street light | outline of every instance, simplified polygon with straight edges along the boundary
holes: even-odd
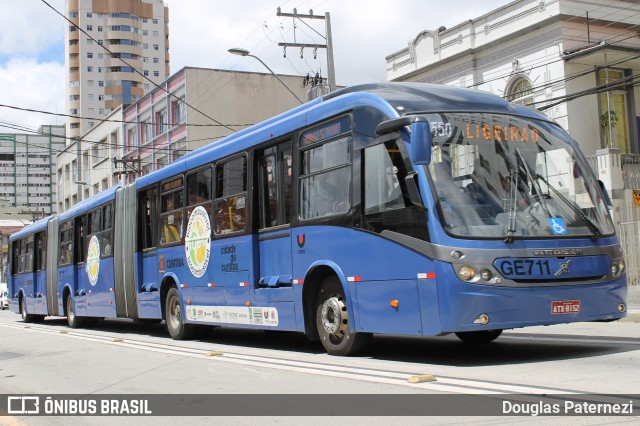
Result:
[[[248,50],[240,48],[233,48],[228,50],[228,52],[235,55],[252,57],[256,59],[269,70],[272,75],[295,97],[302,105],[304,103],[279,77],[269,66],[258,57],[254,55],[250,54]]]

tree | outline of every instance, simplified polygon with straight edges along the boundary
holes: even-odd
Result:
[[[600,116],[600,126],[604,131],[606,146],[607,148],[612,147],[611,134],[611,130],[615,129],[618,119],[617,115],[615,111],[607,111]]]

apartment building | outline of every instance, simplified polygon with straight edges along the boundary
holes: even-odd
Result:
[[[43,125],[38,129],[38,133],[11,134],[5,133],[0,134],[0,207],[11,207],[10,213],[15,213],[21,216],[33,214],[34,218],[39,218],[54,212],[57,196],[56,165],[55,160],[56,154],[64,149],[66,140],[64,125]]]
[[[119,106],[133,104],[147,92],[169,76],[169,46],[168,9],[161,0],[67,0],[67,16],[72,23],[67,27],[65,47],[68,83],[67,96],[68,113],[74,116],[68,119],[68,136],[72,138],[82,135],[98,124],[99,120]]]

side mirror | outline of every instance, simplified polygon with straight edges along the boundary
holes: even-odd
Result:
[[[423,165],[427,165],[431,163],[432,141],[432,136],[429,122],[425,117],[416,117],[411,126],[411,146],[410,148],[412,160],[414,164]]]
[[[431,160],[432,137],[429,123],[426,117],[420,116],[406,116],[382,122],[377,126],[376,131],[377,135],[382,135],[397,131],[406,126],[411,126],[410,155],[414,164],[423,165],[428,165]]]

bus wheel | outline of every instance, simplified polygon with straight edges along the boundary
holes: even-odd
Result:
[[[66,303],[66,314],[68,326],[71,328],[78,328],[82,326],[82,320],[76,314],[75,309],[75,305],[71,296],[67,296]]]
[[[175,340],[182,340],[190,338],[193,334],[193,327],[184,323],[184,313],[182,310],[180,303],[180,298],[178,290],[174,287],[172,287],[167,294],[166,303],[166,326],[171,337]]]
[[[463,332],[459,332],[455,333],[458,338],[465,343],[474,344],[483,344],[488,343],[498,338],[502,334],[502,330],[482,330],[484,331]]]
[[[363,350],[367,346],[371,339],[371,334],[367,333],[356,333],[352,331],[349,322],[348,309],[342,287],[337,277],[333,276],[325,279],[319,290],[317,299],[316,320],[316,324],[320,339],[327,352],[334,355],[345,356],[355,355]]]
[[[29,314],[27,313],[26,308],[26,303],[25,298],[21,298],[21,315],[23,322],[27,323],[34,322],[35,318],[35,315]]]

